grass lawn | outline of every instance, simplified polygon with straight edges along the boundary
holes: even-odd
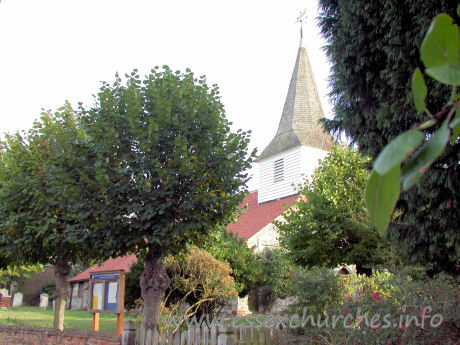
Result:
[[[0,310],[0,324],[18,326],[27,326],[52,328],[53,322],[53,312],[52,308],[48,308],[45,310],[41,310],[37,307],[29,306],[23,306],[19,307],[11,308],[8,310]],[[93,315],[85,311],[73,310],[65,310],[64,328],[68,328],[86,330],[91,330]],[[99,329],[104,332],[115,333],[117,316],[112,314],[100,314],[100,324]],[[132,317],[127,317],[125,314],[125,319],[132,319]]]

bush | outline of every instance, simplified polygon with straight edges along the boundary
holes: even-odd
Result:
[[[331,306],[338,304],[340,304],[343,296],[344,287],[339,278],[336,277],[333,270],[325,268],[313,268],[299,273],[294,282],[294,290],[296,291],[297,299],[296,303],[290,308],[290,312],[301,315],[306,308],[308,314],[317,315],[324,315]]]
[[[301,307],[308,307],[306,315],[314,315],[315,324],[309,323],[301,329],[300,333],[310,341],[315,340],[319,344],[359,343],[364,344],[432,344],[436,343],[455,344],[460,331],[460,317],[459,282],[449,276],[441,275],[435,279],[417,280],[399,278],[390,273],[378,273],[370,277],[350,275],[333,277],[332,273],[317,269],[306,273],[298,283],[301,288],[298,304],[290,311],[300,314]],[[317,315],[322,317],[321,322],[328,321],[327,328],[318,327]],[[333,328],[334,318],[337,324]]]
[[[285,250],[278,248],[267,248],[256,255],[257,261],[264,269],[264,275],[261,281],[261,286],[251,292],[249,300],[251,310],[265,313],[277,298],[281,298],[281,299],[293,296],[296,293],[293,284],[295,277],[300,273],[300,267],[291,262],[287,257]]]
[[[217,260],[209,253],[192,245],[189,252],[166,257],[164,261],[171,283],[161,304],[161,313],[158,326],[160,330],[167,328],[174,330],[183,329],[185,322],[195,317],[199,318],[203,314],[209,314],[211,317],[217,313],[227,299],[238,297],[234,279],[231,275],[232,271],[228,263],[223,263]],[[138,286],[139,277],[143,264],[139,263],[133,268],[133,264],[128,286],[133,295],[129,299],[136,308],[137,315],[142,307],[142,299],[138,298],[133,300],[138,291],[140,297],[140,290]],[[169,320],[176,320],[168,325],[163,322],[165,317]],[[142,315],[138,314],[137,320],[140,325]]]

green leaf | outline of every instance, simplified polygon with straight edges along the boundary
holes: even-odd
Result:
[[[457,14],[460,18],[460,4],[457,8]]]
[[[449,139],[450,133],[447,120],[446,120],[435,134],[422,148],[403,168],[402,176],[401,177],[403,190],[407,190],[413,186],[418,181],[435,159],[442,154]]]
[[[444,84],[451,85],[460,85],[460,66],[455,65],[451,63],[447,63],[442,65],[438,65],[427,69],[425,71],[428,75],[440,82]]]
[[[452,84],[456,85],[458,82],[459,70],[458,72],[459,62],[459,36],[458,27],[452,23],[452,18],[445,14],[439,14],[432,22],[421,46],[421,57],[427,69],[426,73],[442,83]]]
[[[459,47],[459,35],[457,25],[454,25],[451,17],[445,14],[438,14],[431,24],[425,37],[421,47],[421,56],[424,63],[427,68],[451,62],[452,63],[458,66]]]
[[[460,134],[460,106],[457,106],[457,108],[456,115],[454,119],[450,124],[450,128],[452,128],[452,132],[453,132],[451,141],[452,145],[455,144],[455,143],[457,139]]]
[[[375,171],[381,175],[388,173],[395,165],[400,165],[403,160],[421,143],[424,137],[423,133],[419,131],[414,129],[403,133],[390,142],[383,150],[379,155],[375,161],[373,167]]]
[[[374,170],[372,172],[366,190],[366,202],[367,208],[374,223],[382,235],[385,234],[387,228],[394,210],[394,208],[399,197],[400,187],[399,179],[400,173],[400,165],[395,165],[388,173],[381,175]]]
[[[418,112],[420,112],[424,111],[426,107],[425,105],[425,101],[427,94],[427,88],[422,74],[419,68],[417,68],[414,73],[412,80],[412,90],[415,106]]]

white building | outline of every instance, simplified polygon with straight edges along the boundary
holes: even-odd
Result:
[[[251,192],[243,202],[242,207],[247,205],[248,209],[243,213],[235,224],[231,224],[228,229],[246,240],[249,247],[255,247],[258,251],[266,247],[278,245],[278,235],[272,223],[275,219],[279,219],[287,204],[292,204],[298,197],[294,186],[302,182],[304,177],[310,176],[317,165],[319,160],[325,157],[333,144],[333,138],[322,128],[321,121],[324,116],[306,49],[301,41],[277,132],[274,137],[257,159],[259,170],[259,189]]]

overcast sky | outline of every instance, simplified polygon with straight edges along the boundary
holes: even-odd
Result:
[[[329,66],[321,47],[325,45],[316,26],[317,8],[316,0],[263,1],[175,0],[163,1],[143,0],[0,0],[0,133],[30,128],[34,119],[38,118],[42,108],[55,110],[68,99],[74,106],[80,101],[87,105],[92,105],[92,94],[97,93],[101,81],[113,81],[115,72],[126,73],[137,67],[143,76],[154,66],[167,64],[173,69],[185,70],[188,66],[197,76],[205,74],[210,84],[215,83],[219,85],[227,116],[234,124],[234,129],[253,130],[252,144],[260,153],[275,134],[281,114],[297,52],[299,41],[299,24],[295,23],[299,12],[305,8],[308,16],[304,29],[304,43],[307,49],[326,116],[330,116],[331,107],[327,99]]]

